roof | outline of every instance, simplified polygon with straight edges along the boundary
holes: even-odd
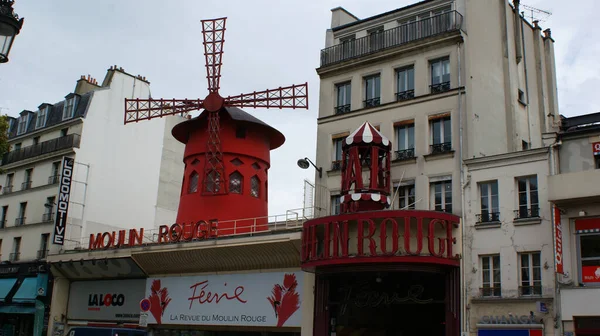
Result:
[[[390,147],[390,141],[368,122],[365,122],[357,129],[348,136],[345,140],[344,145],[359,144],[369,144],[382,145],[385,147]]]
[[[270,150],[275,149],[281,146],[285,142],[285,138],[283,134],[274,128],[243,110],[236,107],[224,107],[219,112],[222,118],[224,112],[235,121],[256,125],[263,129],[263,130],[268,136],[270,140]],[[202,126],[201,126],[208,117],[208,113],[205,109],[199,116],[182,122],[173,127],[172,134],[177,140],[183,143],[187,143],[189,132]]]
[[[340,30],[359,24],[392,14],[406,10],[424,4],[431,2],[438,1],[436,0],[423,0],[410,5],[399,8],[386,12],[382,13],[363,19],[362,19],[336,27],[331,28],[334,32]]]
[[[568,117],[561,116],[561,134],[563,137],[566,136],[583,134],[592,133],[600,133],[600,111],[595,113],[587,114],[572,117]]]
[[[73,118],[66,120],[62,120],[63,110],[65,102],[64,100],[53,105],[45,103],[41,104],[40,107],[51,106],[50,110],[46,118],[46,122],[44,126],[36,129],[36,120],[38,113],[27,111],[20,112],[23,116],[23,112],[28,112],[25,117],[29,119],[26,132],[18,135],[20,137],[30,133],[52,127],[79,117],[84,117],[93,92],[89,92],[80,96],[79,95],[75,95],[79,97],[74,114]],[[15,122],[10,125],[8,137],[9,141],[13,138],[17,137],[18,122],[18,118],[15,118]],[[67,96],[74,95],[72,93]]]

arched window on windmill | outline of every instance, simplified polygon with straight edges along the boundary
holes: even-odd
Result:
[[[190,175],[188,187],[188,193],[193,193],[197,192],[198,189],[199,175],[197,172],[193,171]]]
[[[257,175],[251,177],[251,192],[250,190],[251,196],[258,198],[260,195],[260,181]]]
[[[219,172],[215,170],[211,170],[213,171],[210,171],[206,174],[204,183],[205,185],[205,192],[212,193],[216,193],[220,191],[221,187],[221,177]]]
[[[241,173],[237,171],[236,171],[229,175],[229,192],[231,193],[242,194],[243,186],[243,177]]]

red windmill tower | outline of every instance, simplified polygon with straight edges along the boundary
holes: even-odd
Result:
[[[280,132],[240,109],[244,107],[263,108],[308,108],[308,83],[226,97],[222,97],[219,92],[226,18],[202,20],[204,50],[209,94],[203,99],[125,99],[125,124],[170,115],[187,115],[190,111],[204,109],[199,116],[177,124],[172,130],[172,135],[185,145],[184,157],[185,171],[176,223],[189,225],[202,220],[219,219],[219,235],[247,232],[266,229],[268,210],[267,187],[267,172],[270,165],[270,151],[282,145],[286,139]],[[237,219],[247,219],[244,223]]]

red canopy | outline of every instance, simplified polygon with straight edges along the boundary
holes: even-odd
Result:
[[[345,145],[358,144],[373,144],[382,145],[386,147],[390,147],[390,141],[368,122],[365,122],[357,129],[348,136],[345,140]]]

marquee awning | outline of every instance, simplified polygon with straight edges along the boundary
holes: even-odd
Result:
[[[33,303],[37,297],[38,287],[38,279],[34,277],[23,278],[23,282],[19,285],[17,282],[17,278],[6,278],[0,279],[0,302],[4,303],[12,290],[17,285],[16,292],[12,298],[12,302],[17,303]]]

